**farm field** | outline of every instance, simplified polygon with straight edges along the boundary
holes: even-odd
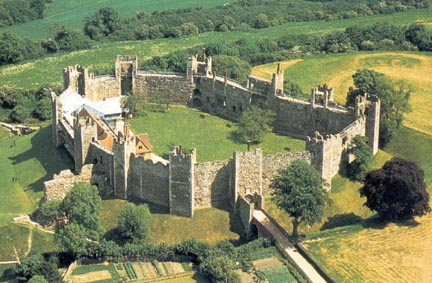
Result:
[[[197,150],[197,161],[223,160],[232,157],[233,151],[242,151],[246,150],[246,145],[230,137],[237,128],[236,123],[191,108],[174,106],[170,106],[169,110],[164,113],[148,111],[143,117],[130,120],[129,121],[135,133],[149,133],[151,143],[155,153],[166,157],[175,145],[181,144],[183,148],[187,150],[195,147]],[[272,154],[286,152],[284,148],[288,146],[293,151],[301,151],[305,150],[305,141],[273,133],[269,133],[264,137],[264,141],[259,145],[263,150],[264,154]]]
[[[132,16],[139,12],[144,12],[148,14],[154,11],[159,10],[180,9],[201,6],[205,8],[221,5],[228,2],[224,0],[207,0],[203,1],[197,0],[186,0],[182,1],[170,0],[148,0],[144,1],[136,0],[127,0],[123,1],[109,0],[96,1],[92,0],[56,0],[49,4],[45,13],[44,19],[37,20],[14,26],[2,28],[0,32],[7,30],[11,30],[25,36],[36,39],[42,39],[50,36],[50,25],[59,23],[71,28],[82,29],[83,24],[83,20],[86,16],[95,12],[99,9],[105,7],[112,7],[122,16]]]
[[[213,32],[173,39],[165,39],[123,42],[98,43],[91,49],[68,53],[61,53],[34,60],[0,68],[0,75],[4,86],[17,86],[25,88],[37,87],[43,84],[53,83],[62,84],[61,70],[65,67],[77,64],[89,67],[90,71],[98,70],[99,74],[111,72],[114,65],[115,56],[119,54],[126,55],[138,55],[140,60],[145,60],[155,56],[164,56],[174,51],[187,49],[199,45],[223,41],[234,41],[242,38],[257,39],[265,38],[269,39],[278,38],[285,35],[306,34],[323,34],[333,31],[342,30],[346,27],[364,23],[364,17],[325,22],[312,22],[290,23],[265,29],[247,31],[217,32]],[[371,23],[384,21],[401,25],[414,23],[417,19],[421,19],[428,22],[432,22],[432,8],[428,9],[412,10],[404,13],[389,15],[381,15],[368,17]],[[36,32],[29,32],[30,35]]]

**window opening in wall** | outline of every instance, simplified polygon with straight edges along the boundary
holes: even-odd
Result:
[[[232,111],[235,112],[236,112],[236,106],[232,106]]]

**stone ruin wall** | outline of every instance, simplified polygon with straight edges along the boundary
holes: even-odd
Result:
[[[118,79],[113,76],[99,76],[95,77],[91,76],[87,81],[86,95],[90,100],[94,101],[98,101],[119,96],[120,94],[120,89]]]
[[[216,207],[229,202],[230,182],[232,164],[230,160],[223,160],[225,161],[204,162],[196,163],[194,169],[194,200],[195,208]]]
[[[188,105],[195,86],[183,75],[139,72],[135,80],[134,95],[142,96],[147,101],[153,103],[159,103],[161,99],[155,96],[167,91],[170,98],[170,103],[182,105]]]
[[[239,195],[256,194],[262,194],[262,151],[259,147],[253,151],[239,152],[234,152],[234,188],[233,193],[235,194],[233,199],[235,204],[237,202],[237,198]]]
[[[169,207],[169,165],[161,162],[154,162],[151,160],[146,160],[142,157],[133,157],[130,164],[128,189],[133,196],[149,202],[157,204],[165,207]]]
[[[91,165],[84,166],[80,175],[76,175],[71,172],[71,170],[63,170],[58,174],[54,174],[53,179],[48,181],[44,182],[44,201],[58,200],[62,200],[75,184],[79,182],[91,182],[92,176],[93,166]]]
[[[281,132],[303,138],[314,135],[315,130],[323,134],[335,134],[341,131],[355,120],[353,113],[347,110],[334,107],[328,107],[326,108],[320,105],[312,106],[309,102],[291,98],[280,98],[278,101],[278,109],[276,109],[277,116],[276,121],[276,129]]]
[[[365,117],[360,117],[338,134],[334,135],[323,135],[319,134],[307,139],[306,148],[311,151],[312,157],[312,165],[320,171],[324,180],[329,183],[331,182],[331,178],[339,172],[342,166],[348,161],[346,158],[346,154],[351,141],[355,136],[359,135],[364,136],[366,127],[366,121]]]

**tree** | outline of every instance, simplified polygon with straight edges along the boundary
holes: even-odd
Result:
[[[251,67],[249,63],[237,57],[224,55],[216,55],[212,57],[213,59],[213,70],[218,74],[222,75],[222,76],[226,74],[228,77],[236,80],[245,81],[249,75],[251,71]]]
[[[33,112],[36,117],[37,118],[43,121],[47,120],[51,118],[51,111],[52,105],[51,101],[48,97],[44,97],[38,101],[36,105],[36,107]]]
[[[371,70],[364,69],[362,70],[358,70],[353,76],[355,88],[350,88],[350,89],[347,95],[347,106],[354,106],[356,96],[366,94],[364,93],[375,94],[380,98],[381,102],[380,127],[380,146],[383,147],[389,142],[402,125],[403,119],[403,115],[411,110],[409,103],[409,99],[411,91],[409,86],[408,86],[403,82],[394,82],[384,76],[384,74]]]
[[[208,256],[203,260],[199,266],[199,271],[216,281],[225,280],[222,282],[228,282],[232,283],[241,282],[237,275],[234,271],[235,267],[234,263],[231,259],[226,256]]]
[[[85,253],[87,240],[86,237],[86,231],[83,226],[75,223],[71,223],[64,226],[57,226],[55,237],[55,240],[59,247],[60,251],[66,252],[70,252],[74,254],[74,256],[78,256],[81,254]]]
[[[286,168],[279,170],[277,175],[272,180],[270,186],[273,190],[272,194],[272,198],[276,205],[287,212],[292,218],[293,230],[292,235],[295,240],[298,236],[298,228],[299,224],[304,223],[310,225],[322,219],[323,211],[326,201],[326,195],[323,189],[323,181],[319,173],[310,165],[303,160],[295,160]]]
[[[85,232],[87,237],[96,240],[98,239],[100,231],[100,219],[101,199],[99,195],[97,187],[91,185],[87,183],[82,182],[74,185],[70,192],[66,196],[62,202],[60,209],[61,211],[67,219],[69,224],[76,224],[81,225]]]
[[[61,202],[60,200],[50,200],[52,201],[45,202],[40,206],[38,220],[44,225],[49,225],[53,224],[55,220],[59,215],[59,209]]]
[[[19,104],[15,106],[13,110],[10,114],[10,118],[15,122],[22,122],[27,118],[30,116],[30,112],[24,105],[20,104]]]
[[[87,49],[91,46],[91,42],[89,38],[80,30],[73,29],[67,28],[63,25],[58,24],[54,24],[51,28],[51,30],[54,35],[54,39],[58,45],[58,49],[65,51],[72,51],[76,50]]]
[[[359,191],[361,196],[366,198],[365,206],[374,211],[376,211],[381,218],[391,220],[395,219],[397,220],[408,219],[417,216],[422,216],[431,211],[429,204],[429,195],[426,189],[426,185],[424,181],[424,172],[415,162],[396,157],[387,161],[381,169],[370,171],[366,176],[364,185]]]
[[[149,236],[151,227],[151,214],[149,210],[147,205],[136,205],[132,203],[128,203],[120,213],[118,217],[118,227],[123,237],[130,239],[134,242],[141,242],[145,240]]]
[[[355,159],[349,164],[347,168],[348,172],[348,176],[350,176],[353,180],[360,181],[364,180],[365,176],[369,169],[369,163],[372,157],[372,151],[369,145],[368,146],[368,142],[367,137],[359,136],[354,137],[352,145],[350,149],[350,153],[354,155]]]
[[[21,264],[16,267],[15,271],[18,280],[23,281],[27,281],[31,278],[39,275],[44,277],[46,281],[55,283],[57,282],[61,282],[61,278],[57,270],[58,268],[56,264],[52,261],[46,261],[41,254],[36,254],[27,257],[23,260],[22,260]]]
[[[116,11],[111,7],[105,7],[100,9],[92,15],[86,17],[84,21],[84,32],[92,39],[97,40],[114,32],[119,29],[121,24],[120,17],[117,11]]]
[[[269,110],[262,109],[256,106],[252,106],[242,113],[236,133],[242,141],[246,142],[250,141],[260,143],[263,139],[266,133],[272,131],[272,124],[275,118],[275,114]]]

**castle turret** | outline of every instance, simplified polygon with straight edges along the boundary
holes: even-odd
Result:
[[[80,66],[79,65],[75,65],[75,66],[68,67],[63,69],[63,83],[64,89],[68,89],[68,88],[77,93],[85,97],[87,93],[87,83],[89,80],[88,68]]]
[[[276,73],[273,74],[272,81],[272,85],[274,94],[272,95],[276,96],[279,96],[283,95],[283,87],[284,81],[283,72],[281,68],[280,63],[278,63],[277,69]]]
[[[118,55],[116,59],[115,66],[115,76],[118,81],[120,85],[120,95],[127,95],[133,93],[134,89],[135,81],[138,71],[138,61],[137,56],[130,56]]]
[[[97,139],[97,126],[88,111],[84,108],[76,117],[74,124],[74,152],[75,172],[80,173],[82,168],[84,164],[90,163],[88,159],[90,144]]]
[[[136,143],[135,137],[131,135],[130,130],[130,125],[125,123],[123,130],[118,132],[117,137],[113,145],[114,163],[114,194],[118,197],[125,199],[127,199],[128,195],[128,180],[129,176],[130,160],[132,157],[132,153],[135,153],[135,149]]]
[[[371,146],[373,155],[377,154],[379,144],[379,140],[380,110],[380,101],[378,97],[374,95],[369,96],[366,114],[366,134],[368,141],[369,146]]]
[[[196,152],[193,148],[190,154],[184,154],[182,150],[181,146],[176,146],[175,150],[170,154],[169,159],[169,204],[170,214],[188,217],[192,217],[194,212],[194,165],[196,162]]]

